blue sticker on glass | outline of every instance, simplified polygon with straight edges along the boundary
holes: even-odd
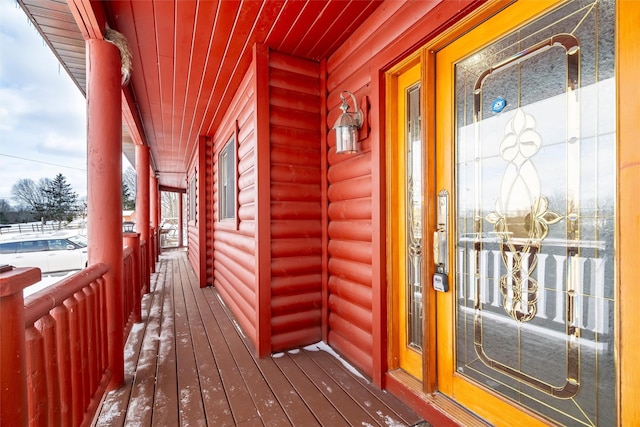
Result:
[[[494,100],[492,104],[491,109],[494,113],[499,113],[506,107],[507,103],[505,99],[501,97],[498,97],[498,98]]]

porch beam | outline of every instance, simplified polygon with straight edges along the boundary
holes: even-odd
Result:
[[[66,0],[69,8],[85,40],[94,39],[103,39],[106,26],[106,16],[101,0]],[[87,92],[88,90],[88,81],[87,83]]]
[[[124,331],[123,294],[123,271],[122,192],[122,127],[120,54],[118,48],[112,44],[101,39],[89,39],[87,43],[87,136],[88,236],[88,253],[89,265],[104,263],[110,267],[105,276],[107,286],[108,340],[109,346],[108,357],[112,375],[109,389],[120,386],[124,379],[123,335]]]
[[[122,109],[124,122],[127,126],[130,135],[136,146],[137,145],[146,145],[146,140],[143,128],[134,99],[132,90],[129,85],[122,88]]]

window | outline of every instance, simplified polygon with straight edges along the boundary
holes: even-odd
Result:
[[[236,194],[235,163],[235,139],[232,137],[220,152],[218,162],[218,168],[219,214],[219,220],[235,219]]]
[[[8,243],[4,243],[0,244],[0,254],[11,254],[16,253],[18,245],[18,243],[16,242],[10,242]]]
[[[18,253],[35,252],[46,251],[48,250],[47,241],[43,240],[39,240],[35,241],[29,241],[19,242],[17,250]]]
[[[189,183],[189,194],[188,192],[189,206],[188,219],[191,221],[195,221],[196,203],[196,178],[195,173]]]
[[[49,250],[66,250],[68,244],[65,240],[61,239],[51,239],[53,240],[48,240],[48,246]]]

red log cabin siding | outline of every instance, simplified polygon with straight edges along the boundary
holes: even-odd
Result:
[[[208,137],[201,136],[194,152],[187,176],[188,228],[188,257],[198,277],[201,288],[213,283],[213,231],[212,227],[213,221],[213,177],[211,172],[213,168],[212,141]],[[195,206],[191,213],[192,202]],[[191,189],[192,181],[195,186]]]
[[[258,311],[256,281],[256,231],[257,209],[256,178],[256,135],[255,110],[256,106],[255,87],[255,64],[244,77],[235,97],[214,137],[212,177],[213,175],[214,261],[214,284],[228,306],[232,309],[241,327],[257,348],[258,332],[257,317]],[[236,143],[237,150],[236,154],[237,200],[236,221],[219,221],[218,178],[218,154],[232,137],[239,139]]]
[[[320,63],[300,59],[272,51],[269,55],[269,85],[271,212],[271,350],[276,352],[317,342],[322,338],[322,253],[320,143]]]
[[[279,351],[316,342],[321,339],[321,283],[322,261],[321,257],[320,148],[320,93],[319,64],[258,48],[256,62],[268,61],[268,73],[258,76],[269,81],[257,82],[255,77],[258,64],[254,63],[244,79],[231,106],[214,138],[213,175],[215,232],[214,239],[215,284],[226,302],[237,316],[242,327],[260,351],[265,352],[259,342],[266,339],[269,352]],[[238,135],[237,167],[238,183],[238,228],[231,224],[218,221],[218,169],[217,158],[220,151],[231,137],[236,126]],[[258,148],[256,117],[269,117],[267,142],[269,161],[265,166],[270,191],[267,198],[270,228],[260,232],[257,227],[259,204],[256,188],[258,173],[257,152]],[[261,306],[258,287],[266,285],[257,281],[257,273],[270,258],[271,262],[262,281],[266,280],[267,304]],[[261,105],[256,98],[257,85],[268,83],[269,103]],[[269,254],[256,260],[258,236],[267,239]],[[263,330],[257,322],[265,317],[270,324]],[[256,108],[269,109],[256,115]],[[269,334],[266,338],[258,335]]]
[[[198,222],[196,216],[192,215],[192,205],[196,206],[193,212],[197,212],[197,194],[198,168],[197,163],[200,153],[197,145],[192,156],[191,164],[188,169],[187,178],[187,238],[188,258],[200,281],[200,244]],[[195,187],[191,188],[192,182]]]
[[[339,155],[335,153],[335,135],[330,131],[327,140],[329,148],[328,159],[329,240],[328,247],[329,328],[328,343],[381,386],[386,366],[386,350],[387,325],[385,228],[386,218],[384,155],[386,143],[384,139],[384,98],[380,95],[384,92],[383,71],[425,41],[428,36],[444,26],[472,1],[462,0],[458,2],[434,1],[424,2],[385,2],[327,61],[328,116],[326,126],[330,130],[339,114],[340,92],[347,89],[355,94],[360,105],[362,97],[368,96],[372,107],[368,114],[370,131],[366,139],[361,141],[361,153],[353,155]]]

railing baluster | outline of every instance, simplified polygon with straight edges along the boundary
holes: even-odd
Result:
[[[58,374],[56,327],[56,323],[54,319],[51,315],[47,314],[37,321],[35,325],[44,339],[44,349],[45,371],[47,387],[48,415],[46,424],[50,426],[60,425],[60,390]]]
[[[48,405],[47,392],[46,372],[44,354],[44,339],[38,330],[34,326],[30,326],[25,333],[26,351],[27,385],[29,393],[28,410],[29,426],[47,426]]]
[[[69,314],[70,359],[71,363],[71,373],[70,371],[72,390],[72,425],[79,425],[82,420],[82,410],[83,412],[82,402],[81,351],[80,323],[78,309],[78,303],[73,295],[64,302]]]
[[[87,348],[87,354],[89,386],[90,393],[95,390],[100,379],[99,376],[99,369],[97,361],[96,343],[97,339],[95,332],[95,318],[94,313],[96,313],[97,308],[95,304],[95,294],[91,286],[87,286],[82,291],[86,299],[86,326]]]
[[[58,373],[60,392],[60,409],[61,425],[66,426],[72,425],[72,416],[73,400],[72,389],[71,366],[71,357],[69,327],[69,314],[66,305],[58,305],[50,312],[55,320],[57,326],[56,331],[57,351]]]
[[[83,292],[79,290],[74,296],[78,303],[78,331],[80,339],[80,362],[79,369],[81,373],[81,404],[83,409],[86,408],[89,402],[91,391],[89,385],[89,380],[87,334],[87,315],[86,298]]]

